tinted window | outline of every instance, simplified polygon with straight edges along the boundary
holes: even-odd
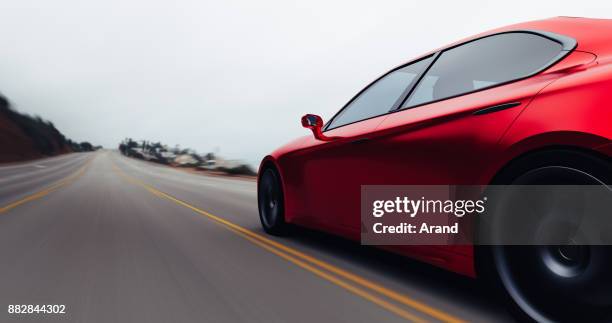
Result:
[[[552,40],[531,33],[507,33],[484,38],[444,51],[427,73],[408,100],[401,107],[408,107],[454,96],[497,84],[526,77],[546,66],[562,51],[562,45]]]
[[[407,88],[422,70],[426,68],[431,61],[432,57],[427,58],[398,69],[386,75],[371,85],[339,113],[331,122],[328,129],[334,128],[351,123],[387,113],[405,93]]]

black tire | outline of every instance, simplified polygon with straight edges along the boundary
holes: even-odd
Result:
[[[479,273],[493,290],[508,306],[514,317],[520,322],[612,322],[612,246],[606,246],[559,246],[478,246],[477,251],[477,265]],[[493,184],[540,185],[599,185],[612,183],[612,162],[608,158],[578,151],[562,150],[554,150],[535,153],[513,163],[498,176]]]
[[[277,171],[272,166],[264,169],[258,183],[258,205],[260,218],[262,226],[266,233],[279,236],[288,234],[288,226],[285,221],[284,212],[284,195],[280,178]]]

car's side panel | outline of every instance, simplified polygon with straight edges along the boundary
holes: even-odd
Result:
[[[571,146],[591,150],[609,143],[612,138],[612,65],[606,64],[600,64],[581,69],[571,71],[549,86],[535,98],[529,108],[524,111],[500,143],[500,147],[505,152],[502,160],[522,154],[526,152],[552,146]]]
[[[514,120],[529,103],[535,94],[556,79],[559,75],[543,74],[532,78],[490,89],[390,114],[371,136],[373,140],[365,147],[372,158],[367,165],[371,173],[361,184],[409,185],[488,184],[477,180],[485,166],[491,160],[498,149],[497,143]],[[471,246],[391,246],[386,248],[405,255],[411,255],[427,262],[469,275],[474,275],[472,258],[473,251]],[[519,105],[505,110],[477,115],[473,114],[482,109],[508,102],[519,102]],[[354,212],[346,226],[352,230],[352,239],[359,239],[360,227],[359,212]],[[471,223],[466,223],[462,231],[467,233],[471,228]],[[356,193],[353,198],[357,202],[360,197]]]
[[[328,142],[317,140],[311,137],[302,142],[302,147],[279,157],[278,162],[283,170],[283,175],[289,189],[297,198],[290,198],[295,209],[288,220],[308,226],[315,227],[342,235],[346,235],[345,229],[342,225],[341,218],[346,214],[356,210],[352,209],[353,201],[347,200],[346,189],[361,181],[364,164],[369,158],[365,151],[359,149],[354,141],[363,138],[372,131],[385,119],[386,115],[351,124],[325,132],[326,136],[340,137],[340,139]]]
[[[488,184],[476,181],[484,165],[492,158],[498,149],[497,143],[511,124],[537,93],[548,84],[555,80],[558,76],[553,74],[541,74],[531,78],[482,91],[398,112],[390,115],[376,130],[376,146],[371,153],[378,158],[377,178],[375,183],[395,184]],[[509,102],[521,103],[509,109],[483,114],[475,114],[477,111]]]

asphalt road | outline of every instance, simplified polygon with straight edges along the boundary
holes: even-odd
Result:
[[[115,322],[298,322],[503,322],[509,320],[503,309],[478,287],[475,281],[410,260],[319,233],[300,230],[290,237],[276,238],[265,235],[260,227],[257,213],[255,181],[206,176],[126,158],[115,152],[103,151],[89,154],[76,154],[0,167],[0,322],[22,321]],[[66,306],[65,314],[8,314],[8,306],[15,304],[57,304]]]

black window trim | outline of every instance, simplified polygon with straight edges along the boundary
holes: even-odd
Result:
[[[345,124],[329,129],[328,128],[333,122],[333,120],[340,116],[345,109],[362,94],[368,90],[373,85],[390,74],[408,66],[433,57],[432,62],[433,62],[439,53],[435,52],[418,58],[414,60],[396,67],[377,78],[360,91],[353,97],[331,118],[326,123],[323,128],[324,131],[335,129],[347,125],[388,114],[403,103],[406,94],[410,94],[408,90],[414,88],[418,84],[416,81],[420,80],[432,65],[431,63],[424,67],[410,83],[402,93],[399,98],[392,106],[390,110],[385,113],[362,119]]]
[[[423,60],[431,58],[430,63],[421,70],[417,75],[410,83],[402,93],[398,99],[393,105],[389,111],[393,111],[399,109],[407,98],[409,98],[416,87],[437,60],[441,53],[441,50],[431,55],[429,55],[422,59]],[[414,63],[410,63],[403,66],[411,65],[419,61],[415,61]]]
[[[377,117],[442,101],[505,85],[532,77],[548,69],[563,59],[573,51],[577,46],[577,41],[571,37],[551,32],[531,29],[523,29],[519,30],[510,30],[486,35],[476,38],[444,48],[436,52],[425,55],[407,63],[399,66],[387,72],[369,84],[348,101],[323,127],[323,131],[333,130],[338,128]],[[486,38],[510,33],[522,33],[533,34],[553,41],[562,45],[561,51],[546,64],[529,75],[469,91],[452,96],[415,105],[403,108],[401,107],[412,95],[422,79],[440,56],[444,52],[460,46]],[[410,65],[429,58],[434,57],[431,61],[407,87],[400,97],[387,113],[377,115],[338,126],[333,128],[329,128],[333,121],[358,97],[379,80],[391,73]]]

